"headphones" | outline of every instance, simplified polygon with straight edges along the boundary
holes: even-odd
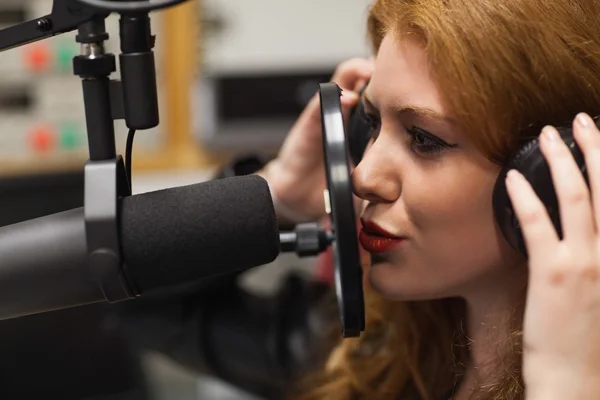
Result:
[[[516,216],[505,185],[506,175],[510,169],[515,169],[522,173],[532,186],[538,196],[545,206],[558,235],[562,239],[562,229],[557,198],[549,167],[539,147],[539,141],[537,137],[519,148],[503,167],[494,186],[493,193],[492,205],[496,221],[508,243],[522,254],[527,257],[527,251],[519,222]],[[347,129],[349,156],[356,166],[362,157],[370,138],[366,133],[370,129],[362,102],[359,102],[351,112]],[[556,128],[570,150],[589,188],[589,180],[583,154],[573,138],[572,126],[569,124]]]

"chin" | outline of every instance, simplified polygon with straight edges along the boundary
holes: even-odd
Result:
[[[396,266],[390,263],[382,262],[371,266],[367,271],[369,284],[373,289],[383,297],[390,300],[399,301],[420,301],[433,300],[451,297],[456,297],[456,294],[449,290],[448,283],[441,279],[439,275],[435,276],[425,276],[412,268]]]

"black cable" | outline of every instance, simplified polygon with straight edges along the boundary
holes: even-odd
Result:
[[[148,12],[178,5],[188,0],[178,0],[136,1],[120,1],[98,0],[76,0],[81,3],[101,10],[113,12]]]
[[[130,192],[132,189],[132,151],[134,138],[136,130],[134,129],[130,129],[127,137],[126,146],[126,172],[130,188]]]

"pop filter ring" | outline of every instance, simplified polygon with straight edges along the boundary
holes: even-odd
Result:
[[[356,337],[365,329],[365,320],[364,301],[358,239],[350,173],[349,153],[340,98],[342,93],[341,88],[334,82],[319,84],[319,90],[326,176],[328,189],[325,193],[326,205],[332,221],[332,227],[335,237],[332,245],[335,273],[335,284],[342,327],[343,338]]]

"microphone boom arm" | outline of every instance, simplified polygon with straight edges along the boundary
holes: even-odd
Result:
[[[106,17],[110,14],[105,11],[98,10],[83,4],[75,0],[53,0],[52,10],[50,14],[42,17],[0,30],[0,52],[8,50],[75,30],[82,24],[97,17]]]

